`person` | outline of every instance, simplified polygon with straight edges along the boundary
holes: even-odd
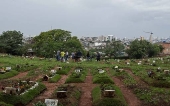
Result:
[[[68,61],[69,54],[68,51],[66,51],[65,56],[65,61]]]
[[[72,51],[71,55],[73,62],[75,59],[75,53],[73,52]]]
[[[100,61],[100,54],[101,53],[97,52],[96,59],[98,61]]]
[[[63,50],[61,53],[61,62],[65,62],[65,57],[64,59],[65,53]]]
[[[81,51],[79,50],[78,50],[75,55],[75,61],[78,62],[79,62],[82,55]]]
[[[90,61],[90,54],[88,50],[86,57],[88,61],[89,59]]]
[[[58,50],[56,56],[56,58],[59,62],[60,60],[60,50]]]

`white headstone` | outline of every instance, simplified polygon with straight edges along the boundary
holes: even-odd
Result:
[[[45,99],[45,102],[46,106],[57,106],[58,103],[58,99]]]

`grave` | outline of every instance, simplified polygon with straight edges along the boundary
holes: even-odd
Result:
[[[48,81],[49,78],[46,74],[43,78],[43,81]]]
[[[77,73],[80,73],[81,71],[81,69],[75,69],[76,74]]]
[[[114,97],[115,93],[114,95],[115,90],[104,90],[104,96],[107,97]]]
[[[58,70],[61,70],[63,68],[61,67],[57,67]]]
[[[169,70],[164,70],[165,75],[166,74],[169,74]]]
[[[57,98],[63,98],[67,97],[67,91],[57,91]]]
[[[102,69],[98,69],[98,71],[100,74],[106,72]]]
[[[67,97],[67,86],[60,86],[62,87],[58,87],[57,92],[56,90],[57,96],[57,98],[63,98]]]
[[[58,99],[45,99],[45,102],[46,106],[57,106],[58,104]]]
[[[11,67],[6,67],[5,69],[6,71],[10,71],[11,69]]]
[[[3,92],[7,94],[16,95],[17,93],[17,89],[13,87],[5,87],[4,91]]]

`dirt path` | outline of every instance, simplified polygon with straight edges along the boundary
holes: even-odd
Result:
[[[141,102],[136,96],[133,92],[133,91],[128,88],[127,87],[118,77],[112,77],[108,68],[107,70],[106,68],[108,75],[110,75],[110,78],[111,76],[113,80],[115,84],[115,85],[119,87],[126,101],[128,106],[142,106],[141,103]]]
[[[9,78],[9,80],[18,79],[23,78],[27,75],[28,71],[24,72],[21,72],[17,75],[13,77]]]
[[[128,105],[129,106],[141,106],[141,102],[140,101],[136,96],[137,95],[133,94],[133,91],[129,90],[126,86],[127,85],[123,85],[125,84],[119,79],[115,77],[113,77],[113,78],[115,85],[119,87]]]
[[[92,98],[91,94],[92,90],[96,85],[97,84],[93,84],[92,80],[92,76],[91,75],[87,75],[86,78],[85,83],[77,83],[76,86],[81,87],[82,93],[79,103],[79,106],[92,106]]]

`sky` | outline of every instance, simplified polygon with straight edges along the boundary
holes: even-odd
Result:
[[[170,37],[170,0],[0,0],[0,35],[3,31],[16,30],[22,32],[24,36],[34,36],[38,35],[42,32],[51,30],[52,29],[61,29],[65,30],[70,31],[72,36],[83,37],[95,37],[103,35],[105,36],[109,35],[113,35],[118,38],[137,38],[141,36],[148,40],[151,32],[153,33],[152,35],[155,39],[156,37],[161,38],[166,38]]]

